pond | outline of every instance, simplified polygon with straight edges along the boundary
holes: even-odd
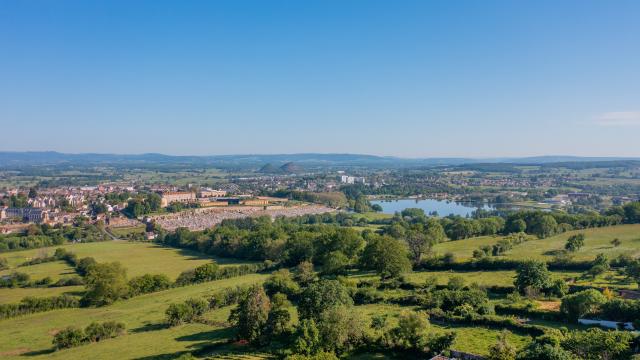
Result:
[[[486,204],[478,203],[463,203],[445,200],[427,199],[399,199],[397,200],[375,200],[370,202],[373,204],[378,204],[383,208],[382,212],[388,214],[394,214],[408,208],[419,208],[424,210],[426,214],[429,214],[436,211],[439,216],[446,216],[451,214],[465,217],[470,216],[476,209],[493,210],[494,208]]]

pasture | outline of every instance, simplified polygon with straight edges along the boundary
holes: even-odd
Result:
[[[188,250],[163,247],[156,244],[144,242],[106,241],[102,242],[70,244],[42,249],[36,249],[4,253],[0,254],[7,259],[12,269],[4,271],[11,271],[19,264],[44,254],[53,255],[56,248],[61,247],[76,254],[78,258],[93,257],[99,262],[110,262],[119,261],[127,270],[127,276],[132,277],[147,274],[164,274],[174,280],[181,272],[215,260],[223,267],[229,265],[237,265],[248,262],[225,258],[219,258]],[[26,267],[20,267],[18,271],[25,272],[31,271],[30,267],[48,265],[60,272],[66,270],[58,265],[53,265],[45,264]]]
[[[0,354],[9,359],[25,358],[27,354],[34,358],[70,359],[87,359],[140,358],[192,351],[205,341],[216,337],[211,336],[222,328],[205,325],[194,324],[168,329],[163,326],[164,312],[170,303],[183,301],[193,297],[205,297],[224,288],[253,284],[264,280],[267,275],[251,274],[240,277],[175,288],[119,301],[112,305],[98,308],[81,308],[57,310],[18,317],[0,321]],[[67,350],[51,352],[52,333],[71,325],[83,328],[93,321],[119,321],[125,323],[128,334],[115,339],[86,345]],[[215,320],[225,321],[230,308],[224,308],[214,312]]]
[[[640,256],[640,224],[633,225],[623,225],[572,231],[542,239],[534,239],[515,246],[502,257],[516,259],[528,259],[551,260],[558,251],[563,249],[568,238],[572,235],[582,233],[586,236],[583,248],[572,254],[575,260],[593,260],[600,252],[611,258],[624,254],[635,257]],[[473,251],[481,246],[495,244],[502,237],[498,236],[484,236],[460,240],[443,242],[434,246],[433,250],[439,254],[452,253],[457,260],[467,260],[472,258]],[[621,246],[615,247],[610,242],[617,237],[621,242]]]

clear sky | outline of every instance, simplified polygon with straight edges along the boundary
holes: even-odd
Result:
[[[539,1],[464,1],[290,0],[166,1],[0,0],[0,151],[51,150],[70,152],[201,154],[344,152],[420,157],[453,156],[469,157],[547,155],[640,156],[640,1]]]

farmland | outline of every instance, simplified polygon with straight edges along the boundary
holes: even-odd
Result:
[[[0,354],[9,359],[28,358],[73,359],[90,358],[170,359],[182,356],[263,359],[289,355],[298,349],[288,338],[304,336],[298,329],[309,324],[309,299],[341,300],[343,304],[315,309],[320,331],[327,331],[324,315],[338,312],[332,323],[349,320],[343,326],[361,326],[354,335],[372,342],[376,346],[346,345],[338,351],[343,358],[366,359],[395,359],[413,351],[396,342],[401,328],[417,322],[423,340],[433,344],[446,343],[447,349],[487,356],[497,341],[506,342],[518,352],[526,352],[539,336],[565,328],[574,333],[585,331],[561,306],[565,299],[585,291],[595,291],[605,302],[622,295],[621,290],[636,290],[638,284],[618,265],[612,265],[619,255],[638,256],[638,224],[625,224],[556,232],[542,238],[528,234],[496,234],[453,240],[442,230],[442,241],[421,252],[419,262],[411,264],[408,249],[416,222],[426,226],[452,226],[447,221],[473,221],[429,218],[414,210],[403,217],[339,214],[312,215],[299,218],[248,218],[231,221],[203,231],[184,230],[165,233],[153,243],[117,240],[62,245],[1,253],[9,268],[0,273],[7,278],[17,271],[29,276],[29,281],[0,289],[0,304],[29,303],[29,297],[42,298],[65,295],[69,306],[8,315],[0,321]],[[285,315],[283,328],[266,340],[240,341],[238,312],[253,295],[253,301],[269,301],[267,321],[274,309]],[[127,329],[110,339],[82,342],[78,345],[57,349],[51,345],[57,334],[111,322]],[[90,273],[99,269],[112,278],[105,286],[124,282],[126,289],[117,298],[93,297],[97,279]],[[522,285],[522,270],[528,266],[541,266],[532,273],[542,273],[544,286]],[[206,307],[195,319],[169,310],[199,301]],[[72,277],[83,279],[85,285],[53,286],[54,282]],[[477,253],[479,248],[492,248],[507,241],[511,245],[503,251]],[[599,272],[589,273],[599,254],[608,265]],[[583,243],[570,252],[565,244],[580,234]],[[546,267],[561,255],[566,260],[550,271]],[[85,271],[82,264],[88,256],[96,261]],[[49,259],[31,266],[23,263],[39,259]],[[303,261],[305,254],[313,254],[314,262]],[[142,229],[126,227],[121,234]],[[330,291],[328,299],[321,291]],[[274,329],[265,325],[264,332]]]

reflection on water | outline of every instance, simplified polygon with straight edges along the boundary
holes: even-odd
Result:
[[[383,210],[382,212],[388,214],[393,214],[408,208],[419,208],[424,210],[427,215],[434,212],[441,216],[446,216],[451,214],[465,217],[467,216],[471,216],[472,212],[478,209],[493,210],[494,208],[486,204],[462,203],[457,203],[452,201],[431,199],[401,199],[397,200],[379,200],[371,201],[372,204],[379,204]]]

